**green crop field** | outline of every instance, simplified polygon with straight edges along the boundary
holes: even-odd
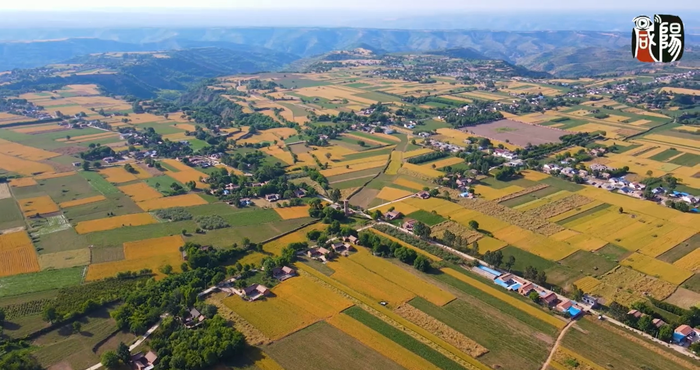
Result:
[[[579,271],[586,275],[599,276],[609,271],[617,265],[617,264],[595,253],[580,250],[561,260],[561,264],[577,271]]]
[[[5,297],[56,289],[79,284],[82,280],[83,267],[74,267],[65,269],[51,270],[5,277],[0,278],[0,297]]]
[[[670,148],[650,157],[649,158],[649,159],[662,162],[682,153],[676,149]]]
[[[218,215],[225,219],[231,226],[251,226],[281,220],[280,216],[272,209],[248,208],[236,208],[224,203],[217,203],[212,204],[190,207],[186,209],[194,216]]]
[[[508,207],[515,207],[535,200],[540,199],[552,194],[556,193],[561,190],[556,187],[550,186],[543,189],[527,194],[511,199],[498,203]]]
[[[175,235],[180,235],[182,230],[185,229],[190,233],[194,233],[195,229],[198,227],[195,222],[190,220],[190,221],[160,223],[129,227],[123,227],[115,229],[90,233],[85,235],[88,243],[97,247],[110,247],[120,246],[125,242],[136,241],[146,239]]]
[[[116,247],[96,248],[91,249],[91,263],[100,263],[117,261],[125,259],[123,246],[114,246]]]
[[[489,350],[487,354],[479,357],[479,361],[493,368],[497,368],[517,370],[538,369],[547,357],[550,337],[529,327],[509,317],[498,315],[492,307],[475,300],[464,301],[459,299],[449,303],[444,307],[439,307],[421,298],[415,298],[409,302],[410,305],[422,311],[475,341]],[[508,340],[504,340],[504,335],[508,336]]]
[[[77,234],[73,227],[65,230],[39,235],[35,243],[38,253],[43,254],[86,248],[90,245],[84,235]]]
[[[400,370],[402,367],[345,333],[324,322],[319,322],[280,340],[265,348],[266,353],[285,369],[290,370],[322,369],[346,369],[350,366],[359,369],[377,369]],[[309,348],[313,348],[313,356],[308,353]]]
[[[562,225],[573,222],[574,221],[593,214],[608,208],[612,205],[605,203],[602,204],[597,206],[577,214],[562,220],[558,221],[557,224]]]
[[[103,178],[99,173],[92,171],[80,171],[79,174],[85,178],[97,191],[105,195],[114,194],[121,194],[118,188]]]
[[[8,198],[0,200],[0,208],[3,212],[0,212],[0,230],[3,230],[22,226],[25,224],[23,216],[16,202],[13,198]]]
[[[691,153],[686,153],[682,155],[669,161],[669,163],[677,164],[680,165],[690,167],[697,166],[695,165],[700,164],[700,155],[695,154]]]
[[[557,332],[557,328],[529,314],[522,310],[491,295],[486,293],[475,287],[449,275],[442,273],[431,276],[442,282],[451,286],[465,294],[470,300],[475,299],[491,307],[495,312],[499,312],[529,326],[534,329],[548,335],[554,336]],[[513,297],[521,300],[525,304],[532,305],[532,302],[526,300],[526,298],[514,293]],[[478,276],[469,274],[471,278],[479,279]],[[484,281],[488,284],[493,285],[491,281]],[[498,289],[494,284],[494,289]]]
[[[419,210],[404,216],[409,219],[414,219],[418,221],[422,222],[429,226],[432,226],[447,220],[438,214],[436,214],[423,210]]]
[[[696,235],[681,243],[659,256],[656,258],[665,262],[672,263],[678,260],[689,253],[696,249],[700,248],[700,234],[696,234]]]
[[[438,367],[445,370],[454,369],[462,369],[462,367],[450,359],[423,343],[417,340],[409,335],[390,325],[359,307],[354,306],[342,312],[348,315],[407,349]]]
[[[503,260],[507,261],[510,255],[515,258],[515,263],[511,270],[513,272],[521,276],[527,266],[532,266],[540,270],[545,270],[553,267],[556,263],[538,256],[513,246],[506,246],[500,250],[504,256]]]
[[[683,356],[663,347],[636,336],[623,329],[614,327],[610,324],[602,322],[595,322],[591,317],[579,321],[576,325],[583,330],[569,330],[564,337],[563,345],[575,351],[603,368],[620,369],[656,369],[663,370],[696,369],[700,366],[700,362],[691,360],[688,356]],[[635,340],[631,340],[625,336],[632,336]],[[659,356],[658,351],[665,354]]]
[[[139,213],[143,211],[125,194],[120,193],[107,195],[105,200],[100,201],[77,206],[64,209],[64,214],[73,225],[83,221],[98,219],[108,217],[107,213],[111,212],[114,216],[118,216],[128,214]]]

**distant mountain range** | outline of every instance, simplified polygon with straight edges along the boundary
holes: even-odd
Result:
[[[404,30],[337,28],[223,28],[219,29],[137,29],[103,30],[94,38],[73,38],[62,40],[31,42],[0,42],[0,71],[16,68],[31,68],[64,61],[80,55],[109,52],[176,50],[201,47],[214,47],[244,52],[280,52],[294,56],[298,59],[316,56],[335,50],[345,50],[361,46],[385,52],[421,52],[439,50],[469,48],[480,55],[494,59],[501,59],[517,64],[530,60],[544,53],[557,54],[556,50],[562,48],[567,52],[574,49],[605,49],[618,50],[629,46],[629,33],[582,31],[495,32],[482,30]],[[686,35],[686,44],[700,44],[700,36]]]

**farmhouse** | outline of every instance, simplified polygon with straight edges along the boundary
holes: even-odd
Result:
[[[631,309],[627,314],[629,316],[631,316],[637,319],[638,319],[645,315],[641,312],[635,309]]]
[[[270,202],[274,202],[280,200],[281,198],[279,194],[267,194],[265,197],[266,200]]]
[[[359,240],[356,236],[352,235],[349,236],[344,239],[346,240],[344,241],[349,242],[353,244],[357,244]]]
[[[347,256],[350,252],[354,250],[354,247],[347,243],[341,242],[336,242],[331,245],[331,246],[335,252]]]
[[[282,266],[284,267],[277,267],[272,270],[272,274],[274,278],[280,281],[283,281],[288,279],[296,275],[296,271],[292,268],[287,266]]]
[[[528,283],[525,284],[518,288],[518,293],[525,296],[529,295],[532,291],[535,291],[535,288],[534,284],[528,282]]]
[[[267,287],[259,284],[254,284],[244,289],[244,293],[247,298],[251,301],[253,301],[265,296],[269,295],[270,291]]]
[[[688,325],[681,325],[674,330],[673,337],[674,342],[684,345],[692,343],[696,341],[700,340],[699,335],[693,328]]]
[[[422,199],[426,199],[430,198],[430,193],[426,191],[422,191],[418,193],[417,192],[416,196]]]
[[[586,294],[584,294],[582,298],[583,303],[584,303],[591,306],[592,308],[596,308],[598,305],[599,304],[598,299],[597,297]]]
[[[157,361],[158,357],[154,352],[150,351],[146,354],[140,353],[136,354],[131,357],[131,361],[132,369],[139,370],[149,370],[153,369]]]
[[[554,292],[550,292],[542,291],[544,292],[540,292],[542,302],[546,304],[548,306],[553,306],[558,300],[557,296]]]
[[[661,328],[663,326],[668,324],[661,319],[656,318],[652,320],[652,324],[657,328]]]
[[[397,211],[389,211],[391,212],[387,212],[384,216],[386,220],[392,221],[398,219],[402,216],[401,212]]]
[[[307,192],[305,189],[301,188],[300,188],[296,190],[295,191],[294,193],[297,198],[304,198],[302,197],[306,196]]]
[[[409,231],[413,231],[414,225],[417,221],[412,219],[407,219],[403,222],[402,227],[402,228]]]
[[[328,261],[327,260],[327,256],[331,253],[328,249],[321,247],[315,247],[308,249],[306,253],[309,258],[320,260],[324,262]]]
[[[192,308],[186,315],[186,317],[184,321],[185,326],[189,328],[194,327],[198,325],[205,320],[205,316],[200,313],[196,308]]]
[[[513,160],[517,158],[517,154],[505,149],[496,149],[493,151],[493,155],[497,157],[501,157],[506,159],[509,160]]]

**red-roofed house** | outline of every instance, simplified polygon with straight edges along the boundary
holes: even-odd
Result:
[[[270,291],[268,288],[262,285],[258,284],[254,284],[244,289],[244,292],[250,301],[252,301],[256,300],[261,297],[269,295]]]
[[[413,231],[414,224],[418,221],[411,219],[407,219],[403,222],[402,227],[402,228],[409,231]]]
[[[547,293],[542,296],[541,297],[542,302],[543,302],[549,306],[550,306],[554,305],[557,301],[558,299],[556,294],[552,292],[548,292],[550,293]]]
[[[567,312],[572,305],[573,305],[571,301],[567,300],[561,302],[555,307],[561,312]]]
[[[389,220],[390,221],[395,220],[401,217],[401,212],[397,211],[390,211],[392,212],[388,212],[384,215],[385,219]]]
[[[518,292],[522,295],[526,296],[535,289],[534,284],[530,283],[527,283],[523,285],[518,289]]]
[[[422,199],[426,199],[430,198],[430,193],[426,191],[422,191],[416,194],[417,196],[418,197]]]
[[[154,352],[150,351],[144,355],[143,353],[139,353],[131,356],[131,364],[132,369],[139,370],[148,370],[153,369],[158,357]]]

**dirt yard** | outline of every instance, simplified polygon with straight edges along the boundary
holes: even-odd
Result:
[[[505,119],[489,123],[464,128],[463,131],[484,137],[501,141],[507,141],[517,146],[524,147],[529,143],[533,145],[537,145],[547,143],[560,142],[559,137],[569,133],[565,131],[541,126],[531,125],[510,120]]]

